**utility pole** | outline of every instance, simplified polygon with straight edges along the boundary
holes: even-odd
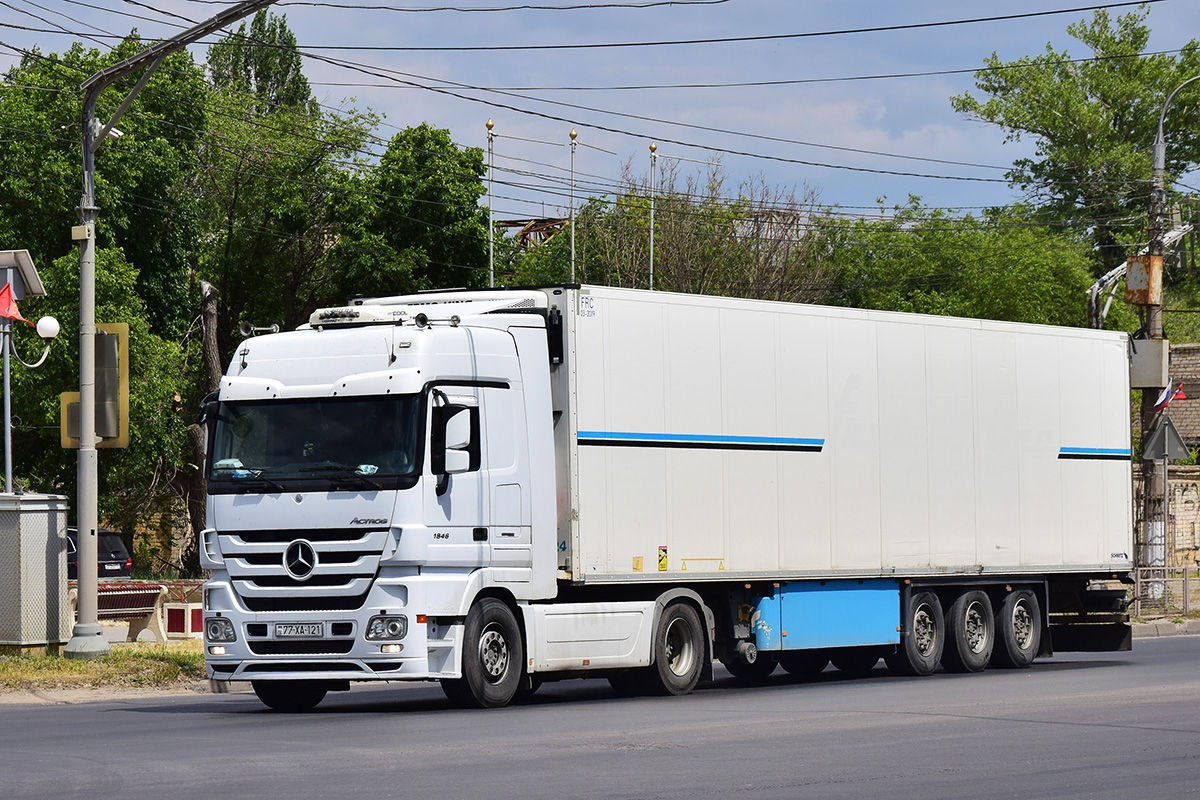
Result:
[[[493,210],[494,178],[494,121],[490,119],[486,122],[488,154],[488,228],[489,232],[488,239],[489,267],[489,287],[494,287],[494,225]]]
[[[1139,266],[1145,270],[1145,322],[1148,339],[1168,348],[1164,336],[1162,310],[1162,271],[1166,212],[1165,179],[1166,147],[1164,133],[1165,118],[1174,98],[1181,89],[1200,78],[1196,76],[1183,82],[1169,94],[1161,110],[1153,147],[1152,190],[1148,226],[1149,239],[1146,258]],[[1142,550],[1141,566],[1161,567],[1166,565],[1167,524],[1166,513],[1166,481],[1155,460],[1142,458],[1143,485]],[[1143,445],[1153,428],[1155,414],[1154,409],[1158,393],[1151,389],[1144,389],[1140,412]]]
[[[90,659],[111,653],[98,621],[97,605],[98,464],[95,429],[95,227],[100,209],[95,205],[94,154],[113,130],[114,126],[167,57],[206,35],[272,4],[276,0],[246,0],[222,11],[211,18],[92,75],[80,85],[85,92],[82,110],[82,199],[77,210],[81,225],[72,228],[72,239],[80,243],[80,383],[77,518],[78,542],[78,621],[64,650],[66,657]],[[105,89],[122,79],[143,70],[142,76],[103,127],[96,117],[97,100]]]
[[[650,154],[650,198],[649,221],[649,287],[652,291],[654,287],[654,237],[656,178],[656,156],[657,144],[652,141],[649,146]]]

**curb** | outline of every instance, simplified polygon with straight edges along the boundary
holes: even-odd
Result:
[[[1134,639],[1153,638],[1178,635],[1195,635],[1200,634],[1200,619],[1191,619],[1174,622],[1170,620],[1163,619],[1152,621],[1132,624],[1133,634]]]

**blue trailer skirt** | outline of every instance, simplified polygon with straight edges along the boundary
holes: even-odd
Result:
[[[894,644],[900,641],[900,583],[891,579],[800,581],[780,584],[770,595],[754,598],[751,620],[758,650],[769,651]]]

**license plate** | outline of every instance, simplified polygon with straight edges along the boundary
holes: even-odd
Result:
[[[324,636],[324,625],[320,622],[313,623],[275,623],[275,638],[293,638],[297,637],[306,638],[319,638]]]
[[[103,569],[110,570],[116,570],[120,569],[120,564],[105,564]]]

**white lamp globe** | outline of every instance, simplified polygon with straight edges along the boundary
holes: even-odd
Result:
[[[60,332],[60,324],[54,317],[48,316],[44,316],[37,321],[36,326],[37,333],[44,341],[49,342],[55,338]]]

